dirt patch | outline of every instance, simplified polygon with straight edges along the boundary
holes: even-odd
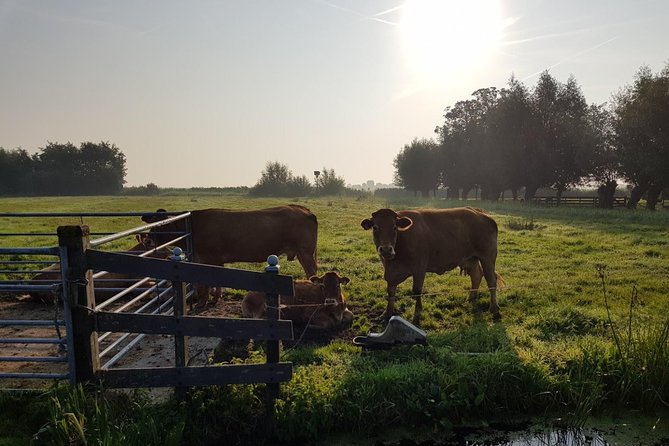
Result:
[[[124,356],[113,365],[114,368],[145,368],[174,366],[175,362],[174,337],[167,335],[146,335]],[[217,338],[189,337],[187,341],[189,365],[194,366],[230,360],[234,357],[244,357],[248,352],[248,341],[222,342]],[[39,320],[52,321],[64,319],[63,308],[51,303],[36,302],[28,297],[0,296],[0,320]],[[0,356],[5,358],[65,356],[65,347],[55,344],[4,343],[0,344],[1,351]],[[65,327],[59,327],[53,324],[37,327],[20,327],[8,325],[0,325],[0,340],[11,338],[34,338],[65,339],[66,335]],[[0,373],[67,373],[67,363],[10,361],[0,361]],[[241,297],[233,295],[208,304],[205,309],[192,309],[188,314],[199,316],[241,318]],[[295,341],[284,341],[284,349],[290,348],[298,344],[324,344],[335,339],[351,339],[354,334],[349,330],[338,332],[315,332],[295,326],[294,331]],[[30,388],[41,387],[40,381],[47,384],[50,380],[15,379],[0,383],[0,387],[9,388]],[[103,365],[134,337],[134,334],[118,347],[113,349],[100,360]],[[100,351],[103,351],[122,334],[112,334],[100,342]]]
[[[66,338],[65,327],[57,326],[55,321],[63,319],[62,309],[52,304],[47,304],[13,296],[0,296],[0,320],[37,320],[50,321],[51,325],[37,326],[38,327],[24,326],[0,325],[0,340],[18,339],[35,340],[49,339],[55,341]],[[63,374],[67,372],[67,363],[43,362],[31,362],[17,361],[18,358],[27,357],[43,358],[48,357],[63,357],[65,353],[64,345],[51,343],[41,343],[1,342],[0,347],[0,355],[4,360],[0,362],[0,373],[38,373]],[[23,388],[36,386],[34,380],[23,380],[18,379],[9,381],[8,388]]]
[[[0,325],[0,349],[0,356],[6,360],[0,361],[0,373],[38,373],[61,374],[67,373],[67,362],[38,362],[14,360],[26,357],[32,358],[65,357],[65,344],[41,343],[28,342],[42,339],[65,340],[67,335],[65,327],[57,325],[55,321],[64,319],[62,306],[40,302],[25,296],[2,295],[0,299],[0,320],[21,321],[51,321],[49,325],[35,326]],[[126,355],[112,367],[167,367],[175,365],[174,338],[168,335],[147,335]],[[219,341],[217,338],[189,337],[187,341],[189,356],[189,365],[199,365],[206,364]],[[190,313],[201,316],[222,317],[239,317],[241,313],[239,301],[220,301],[202,310],[196,310]],[[39,387],[41,383],[49,380],[21,379],[9,379],[1,385],[6,388],[26,388]],[[121,335],[114,334],[109,336],[100,343],[101,352]],[[121,347],[127,344],[127,341],[102,358],[103,364],[116,354]],[[6,342],[11,339],[26,339],[27,342]],[[128,341],[135,337],[131,336]]]

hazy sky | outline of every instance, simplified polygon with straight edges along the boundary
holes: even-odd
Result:
[[[155,184],[166,187],[254,185],[268,161],[281,161],[295,174],[313,179],[313,171],[331,167],[349,183],[392,182],[394,156],[414,138],[434,137],[434,128],[443,122],[443,110],[481,87],[504,87],[512,74],[533,87],[540,72],[547,69],[561,82],[573,73],[589,102],[604,103],[645,64],[657,73],[669,60],[669,1],[577,0],[475,0],[374,1],[348,0],[128,1],[0,0],[0,146],[8,150],[21,147],[33,153],[50,142],[110,141],[127,156],[127,185]]]

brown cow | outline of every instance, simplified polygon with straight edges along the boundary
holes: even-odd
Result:
[[[223,266],[227,263],[236,262],[264,262],[270,254],[286,254],[289,260],[298,259],[308,277],[317,273],[316,254],[318,225],[316,216],[303,206],[291,204],[283,206],[249,211],[240,211],[221,209],[196,210],[191,212],[190,227],[193,252],[192,262]],[[185,231],[185,221],[180,220],[150,230],[148,237],[157,245],[165,244],[176,237],[175,233]],[[205,306],[209,292],[209,287],[198,286],[198,307]],[[151,223],[167,218],[167,214],[144,216],[141,220]],[[175,243],[185,249],[184,240]]]
[[[95,296],[98,303],[108,299],[119,292],[114,290],[103,290],[100,288],[125,288],[140,278],[120,273],[108,272],[95,280]],[[31,284],[38,285],[56,285],[61,283],[60,264],[55,264],[47,267],[31,278]],[[47,302],[53,301],[54,294],[46,291],[31,291],[29,294],[31,298]],[[128,254],[137,254],[147,251],[147,246],[141,242],[123,253]],[[166,250],[159,250],[154,253],[150,254],[150,257],[164,258],[171,254]]]
[[[308,280],[296,280],[294,284],[295,296],[280,296],[281,307],[280,311],[282,319],[292,320],[296,325],[304,326],[315,329],[326,330],[350,326],[353,319],[353,314],[347,307],[344,294],[341,289],[341,285],[347,284],[350,280],[346,277],[340,277],[335,271],[325,273],[322,277],[313,276]],[[242,315],[246,318],[264,318],[266,313],[266,298],[265,293],[252,291],[243,298],[242,305]]]
[[[380,209],[373,213],[371,218],[365,219],[360,224],[366,230],[373,229],[373,239],[384,268],[384,278],[387,283],[388,303],[382,318],[386,319],[393,315],[396,287],[411,275],[413,279],[412,293],[416,300],[414,318],[414,324],[419,325],[422,309],[421,295],[426,272],[442,274],[459,266],[471,279],[470,301],[475,301],[478,297],[478,289],[482,278],[485,277],[490,293],[490,310],[494,318],[499,318],[499,308],[496,298],[496,291],[498,276],[495,270],[498,228],[496,222],[480,209],[468,207],[440,210],[435,209],[395,211],[388,209]]]

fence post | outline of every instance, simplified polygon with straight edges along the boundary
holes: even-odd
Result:
[[[267,399],[266,403],[267,407],[267,432],[270,436],[274,431],[274,416],[275,400],[279,397],[280,383],[267,383]],[[266,298],[266,316],[268,321],[274,321],[279,319],[280,296],[275,293],[267,293]],[[268,364],[278,363],[280,358],[280,340],[268,340],[266,344],[266,359]],[[267,265],[264,271],[268,274],[278,274],[280,268],[278,264],[279,258],[275,255],[270,255],[267,260]]]
[[[74,352],[68,352],[68,355],[74,355],[74,370],[70,370],[71,377],[70,381],[76,383],[92,381],[100,367],[98,337],[94,324],[94,310],[95,304],[92,273],[88,267],[84,253],[89,246],[89,236],[90,232],[88,226],[82,226],[61,226],[57,228],[57,232],[61,253],[65,254],[61,259],[61,268],[63,284],[63,296],[72,312],[72,333],[67,333],[68,339],[71,335],[73,340],[71,344],[74,348]]]
[[[174,335],[175,351],[175,366],[179,375],[182,373],[180,369],[187,366],[188,357],[187,356],[187,342],[181,330],[178,328]],[[180,318],[185,315],[186,299],[186,283],[179,281],[172,284],[175,293],[174,298],[174,316],[177,320],[177,327]],[[172,254],[169,258],[173,261],[178,262],[183,261],[183,252],[180,247],[175,247]],[[180,379],[177,383],[176,394],[178,399],[183,399],[185,396],[185,389],[181,384]]]

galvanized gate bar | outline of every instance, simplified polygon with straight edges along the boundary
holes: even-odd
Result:
[[[67,356],[56,356],[38,357],[34,357],[29,356],[25,357],[12,356],[10,357],[0,357],[0,361],[5,362],[36,362],[34,363],[41,362],[67,362],[68,360]]]
[[[25,254],[50,255],[58,256],[59,252],[59,247],[38,248],[22,247],[17,248],[0,248],[0,255]]]
[[[66,321],[62,320],[32,320],[0,320],[0,326],[57,326],[64,326]]]
[[[107,212],[103,213],[97,212],[80,212],[72,213],[74,212],[67,213],[63,212],[59,213],[44,213],[38,212],[16,213],[0,213],[0,218],[5,217],[112,217],[137,216],[141,217],[155,212],[143,212],[135,211],[133,212]],[[162,215],[174,215],[183,214],[185,211],[167,211],[159,213]]]
[[[186,218],[190,215],[190,211],[182,214],[162,220],[158,222],[145,225],[128,230],[119,232],[115,234],[90,241],[90,247],[96,247],[102,244],[122,238],[131,235],[147,231],[154,227],[158,227],[169,223],[178,220]]]
[[[115,355],[104,364],[101,367],[101,369],[107,369],[112,366],[144,338],[147,334],[138,334],[132,340]],[[168,314],[173,311],[172,306],[172,302],[173,298],[171,298],[160,306],[150,314],[155,314],[160,313],[163,309],[163,307],[169,307]],[[107,353],[111,350],[112,346],[111,346],[100,354],[101,359]],[[121,337],[123,341],[132,334],[125,334]],[[120,339],[115,342],[111,345],[117,344],[122,340]]]
[[[189,282],[212,286],[223,286],[238,289],[288,295],[293,296],[293,276],[268,274],[256,272],[195,263],[177,262],[167,260],[148,258],[143,258],[127,254],[111,253],[93,250],[86,250],[85,255],[89,265],[98,268],[113,272],[133,274],[140,271],[148,276],[167,279],[177,282],[185,279]]]
[[[51,379],[60,380],[67,379],[71,376],[66,373],[1,373],[0,378],[7,379]]]
[[[218,337],[228,339],[286,340],[293,340],[292,320],[241,319],[232,319],[196,316],[183,316],[179,317],[160,315],[136,314],[104,312],[96,312],[97,329],[101,331],[158,334],[172,334],[179,333],[185,336],[212,337]]]
[[[0,344],[4,343],[5,344],[65,344],[67,339],[53,338],[29,338],[0,338]]]

